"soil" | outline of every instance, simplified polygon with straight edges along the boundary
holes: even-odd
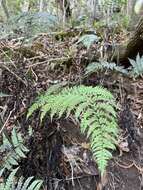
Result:
[[[27,155],[26,159],[21,160],[20,165],[20,173],[25,177],[33,176],[44,180],[44,190],[99,190],[100,176],[95,162],[90,151],[88,139],[80,133],[79,126],[72,117],[66,120],[54,120],[53,124],[48,117],[41,126],[39,119],[39,114],[37,111],[28,121],[26,118],[27,110],[38,94],[48,89],[49,86],[56,83],[65,81],[70,85],[77,83],[95,86],[99,84],[109,89],[115,96],[120,107],[119,114],[119,124],[121,132],[121,139],[119,142],[118,150],[113,153],[113,159],[110,161],[105,179],[105,183],[102,189],[107,190],[143,190],[143,129],[142,115],[143,101],[143,79],[140,78],[135,80],[130,79],[123,76],[110,73],[101,73],[90,76],[85,80],[81,80],[81,76],[84,71],[83,57],[79,60],[69,62],[71,65],[63,69],[63,65],[56,70],[52,71],[47,68],[47,63],[42,64],[43,60],[37,60],[42,63],[34,66],[29,66],[31,59],[28,55],[18,53],[13,50],[14,56],[13,62],[16,65],[16,69],[13,64],[5,65],[0,65],[0,91],[12,95],[8,97],[0,99],[0,108],[3,113],[3,120],[5,121],[11,111],[10,117],[6,124],[7,131],[10,131],[16,124],[23,133],[26,138],[26,144],[30,151]],[[28,129],[31,125],[34,134],[28,138]]]

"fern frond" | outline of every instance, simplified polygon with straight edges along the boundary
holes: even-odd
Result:
[[[115,63],[111,63],[104,61],[100,61],[102,62],[94,62],[88,65],[85,70],[85,76],[88,76],[93,73],[100,71],[113,71],[127,75],[128,73],[128,71],[121,66],[117,66]]]
[[[45,102],[38,107],[41,111],[41,119],[42,121],[48,112],[51,117],[51,119],[55,116],[59,117],[63,116],[67,117],[71,114],[74,114],[76,119],[81,121],[80,122],[81,133],[87,133],[87,137],[90,139],[92,152],[97,162],[101,174],[103,174],[106,168],[108,161],[112,156],[110,151],[115,149],[115,146],[118,133],[118,128],[116,118],[116,104],[113,95],[107,90],[101,87],[95,87],[77,86],[79,87],[65,88],[60,92],[56,94],[49,94],[44,97]],[[43,101],[41,96],[38,101]]]
[[[139,53],[138,55],[137,53],[136,60],[130,59],[129,60],[132,66],[132,67],[129,68],[130,74],[131,76],[135,78],[143,75],[143,56],[140,57]]]
[[[60,83],[52,86],[47,90],[49,91],[46,91],[44,95],[42,94],[36,101],[29,109],[28,111],[27,118],[28,118],[38,109],[48,101],[48,96],[54,94],[58,92],[60,92],[62,87],[66,86],[67,83],[66,82],[62,82]]]
[[[12,137],[8,139],[4,133],[3,136],[3,142],[1,146],[0,147],[0,151],[2,152],[6,152],[4,157],[3,158],[0,168],[1,170],[2,168],[10,170],[13,166],[17,166],[18,165],[18,161],[20,158],[24,158],[26,157],[26,153],[29,151],[24,145],[24,143],[20,132],[16,132],[16,131],[15,127],[12,131],[11,136]]]
[[[16,180],[16,174],[19,168],[17,168],[13,170],[8,177],[5,182],[0,183],[0,189],[3,190],[40,190],[41,186],[43,182],[42,180],[33,180],[34,177],[30,177],[24,181],[23,177],[20,177],[19,180]]]

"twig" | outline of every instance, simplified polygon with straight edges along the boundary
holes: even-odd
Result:
[[[61,179],[51,178],[59,181],[70,181],[78,179],[81,179],[87,177],[92,177],[90,176],[95,177],[97,175],[92,174],[90,175],[85,175],[73,177],[65,178],[66,179]]]
[[[35,63],[30,65],[26,66],[26,68],[32,67],[46,63],[48,63],[54,61],[66,61],[70,59],[70,57],[63,57],[59,58],[53,58],[48,60],[48,59],[42,62]]]
[[[14,110],[11,110],[5,122],[0,131],[0,135],[2,133],[9,120],[9,118],[10,118],[13,111]]]
[[[27,83],[15,73],[9,69],[6,65],[2,65],[2,67],[3,67],[13,75],[26,86],[27,86]]]
[[[132,168],[130,167],[134,166],[134,163],[128,164],[130,165],[120,164],[119,162],[115,161],[116,164],[122,168],[127,169]]]
[[[125,169],[128,169],[134,166],[135,166],[136,169],[142,173],[143,173],[143,167],[138,166],[134,161],[130,164],[128,165],[121,164],[116,161],[115,162],[116,164],[121,167]]]
[[[12,65],[16,68],[17,68],[14,62],[15,61],[11,61],[13,60],[7,55],[5,51],[1,50],[0,50],[9,60]]]

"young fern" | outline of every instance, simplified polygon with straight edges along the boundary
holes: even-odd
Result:
[[[19,180],[16,180],[16,176],[15,176],[18,169],[19,168],[17,168],[13,170],[8,177],[5,182],[1,182],[0,185],[0,190],[40,190],[42,183],[43,183],[42,180],[33,180],[34,177],[30,177],[28,178],[24,181],[23,177],[20,177]]]
[[[107,90],[99,86],[95,87],[77,86],[79,87],[65,88],[56,94],[50,93],[46,93],[45,96],[40,96],[38,100],[31,106],[28,113],[29,118],[35,110],[40,109],[41,111],[41,122],[48,112],[50,115],[52,120],[54,116],[61,117],[65,114],[67,118],[70,114],[74,114],[75,118],[79,121],[80,119],[80,127],[82,133],[86,133],[88,138],[90,139],[91,147],[94,156],[97,162],[97,164],[102,176],[104,172],[108,163],[108,160],[112,158],[112,155],[110,151],[115,149],[115,145],[118,133],[118,129],[117,125],[115,108],[116,106],[115,101],[112,94]]]
[[[11,170],[13,166],[18,166],[18,161],[22,158],[26,158],[26,156],[25,154],[29,151],[24,145],[24,143],[20,132],[17,132],[15,128],[12,130],[11,137],[11,138],[6,137],[6,136],[3,132],[3,141],[1,146],[0,147],[0,153],[3,154],[4,154],[0,168],[1,171],[4,171],[6,169]]]

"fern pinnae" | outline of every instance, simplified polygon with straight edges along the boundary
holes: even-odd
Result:
[[[70,98],[67,93],[66,97],[67,95],[67,98],[62,96],[62,100],[60,102],[61,109],[59,106],[60,109],[58,115],[59,119],[64,113],[66,113],[67,118],[69,114],[70,116],[71,110],[75,107],[72,108],[71,106],[70,108],[67,112],[68,106],[66,105],[69,105],[72,101],[73,103],[74,96],[70,96]],[[60,99],[59,95],[56,100],[57,102],[59,98]]]
[[[48,97],[44,95],[40,95],[42,96],[39,96],[36,100],[34,104],[32,104],[32,106],[28,109],[27,118],[28,118],[37,110],[42,106],[48,101]]]
[[[14,157],[12,154],[12,157],[10,153],[8,160],[10,165],[8,166],[11,167],[11,165],[15,165],[16,167],[18,165],[18,161],[17,163],[15,156],[16,158],[16,154]],[[8,164],[8,163],[7,162],[7,164]]]
[[[31,184],[28,188],[27,190],[31,190],[31,189],[35,190],[39,190],[39,186],[40,188],[43,182],[40,180],[35,180],[35,181],[31,183]]]
[[[16,154],[20,156],[18,157],[25,158],[26,158],[26,156],[24,152],[23,152],[21,148],[20,149],[19,147],[15,149]]]
[[[78,119],[80,119],[78,118],[82,115],[80,114],[83,114],[88,106],[89,106],[86,101],[84,102],[79,104],[76,110],[75,111],[75,118]]]
[[[19,143],[19,141],[16,131],[15,127],[12,131],[12,133],[11,137],[14,147],[18,147]],[[19,140],[21,141],[21,139]],[[20,142],[20,143],[21,143],[22,142]]]
[[[98,135],[98,128],[100,127],[98,123],[98,121],[94,120],[94,124],[88,125],[89,126],[87,132],[87,136],[89,139],[92,135],[93,136],[94,131],[96,128],[96,135]],[[94,135],[94,137],[95,137],[95,136]]]
[[[113,117],[117,117],[115,116],[117,115],[114,108],[112,107],[114,106],[106,103],[98,103],[99,105],[98,106],[100,109],[105,111],[106,113],[107,111],[107,115],[109,113],[110,115],[111,113]]]
[[[123,74],[126,75],[128,74],[128,72],[124,67],[116,65],[115,63],[112,63],[101,60],[100,62],[94,62],[89,64],[85,70],[85,77],[86,77],[93,73],[101,71],[115,71]]]
[[[26,156],[26,154],[29,150],[24,146],[22,136],[21,138],[21,133],[16,131],[16,130],[14,127],[11,134],[11,138],[7,138],[5,134],[3,134],[3,143],[0,147],[0,148],[2,151],[4,146],[6,150],[6,153],[4,157],[3,158],[2,163],[0,167],[0,169],[3,169],[4,167],[4,171],[6,169],[11,170],[13,166],[17,166],[18,164],[18,160],[21,158],[25,158]]]
[[[43,183],[40,179],[39,182],[36,186],[34,190],[40,190]],[[31,190],[30,188],[29,190]]]
[[[13,170],[5,181],[5,182],[0,183],[0,189],[3,190],[40,190],[41,186],[43,182],[42,180],[33,180],[34,177],[29,177],[25,182],[24,179],[25,178],[21,177],[17,180],[16,179],[16,173],[19,168],[17,168]]]
[[[51,122],[53,118],[53,117],[56,113],[58,108],[60,107],[58,106],[56,106],[55,96],[53,94],[52,96],[51,94],[50,99],[46,100],[49,102],[42,104],[44,105],[39,106],[41,107],[41,113],[40,120],[42,121],[46,114],[47,113],[51,111],[49,110],[51,110],[52,114],[51,112]],[[55,109],[51,109],[53,107]]]
[[[74,110],[77,110],[74,108],[76,108],[80,105],[82,105],[80,104],[85,102],[85,98],[83,97],[78,96],[74,96],[72,97],[74,98],[70,99],[69,104],[66,105],[69,105],[67,109],[66,117],[69,117],[70,113]]]
[[[14,179],[15,175],[19,168],[17,168],[13,170],[9,176],[6,181],[6,183],[4,187],[4,190],[10,190],[11,188],[12,185],[13,187]]]
[[[21,176],[18,181],[17,184],[17,186],[15,190],[21,190],[23,184],[23,180],[24,180],[23,176]]]
[[[27,179],[26,180],[23,185],[21,190],[23,190],[27,189],[31,181],[33,180],[34,176],[32,176]]]
[[[39,108],[41,108],[39,107],[43,104],[39,104],[37,100],[29,109],[28,111],[27,118],[28,118]]]
[[[3,169],[0,169],[0,176],[1,178],[4,172],[5,168],[1,168]]]
[[[84,113],[82,117],[81,115],[81,125],[80,129],[81,127],[81,132],[84,133],[88,130],[88,126],[90,125],[90,118],[92,118],[93,114],[93,110],[90,108],[88,108]]]

